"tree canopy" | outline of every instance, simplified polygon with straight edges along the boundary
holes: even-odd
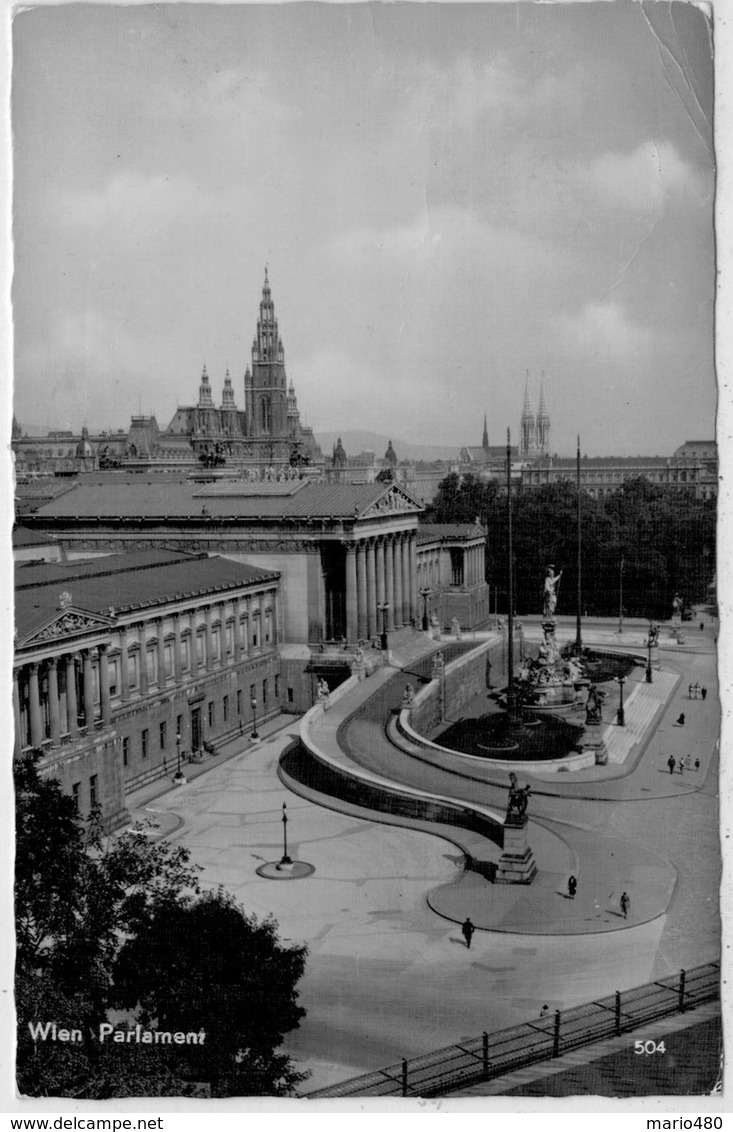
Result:
[[[598,500],[581,490],[582,561],[581,578],[583,612],[601,616],[617,616],[622,606],[628,616],[669,618],[675,592],[688,604],[703,601],[715,571],[716,529],[716,501],[699,501],[686,492],[672,493],[641,478],[626,481],[619,489]],[[515,608],[520,613],[539,612],[545,567],[550,563],[563,572],[559,612],[575,612],[577,604],[577,487],[571,480],[534,488],[519,488],[512,495]],[[461,477],[453,472],[440,483],[438,492],[424,519],[429,522],[458,523],[480,520],[487,532],[486,580],[499,591],[499,607],[506,609],[508,586],[507,537],[507,496],[498,480],[483,481],[471,473]]]
[[[203,1090],[213,1095],[286,1095],[304,1078],[276,1048],[305,1014],[297,1004],[296,985],[304,972],[306,947],[281,945],[274,919],[250,916],[223,890],[201,892],[188,851],[134,832],[105,839],[95,813],[86,825],[79,820],[73,800],[63,794],[57,781],[39,776],[34,756],[26,756],[15,763],[17,823],[16,870],[16,1007],[18,1019],[17,1077],[20,1091],[30,1096],[70,1096],[94,1099],[117,1096],[191,1095]],[[169,1045],[100,1041],[100,1025],[114,1023],[115,1028],[205,1033],[204,1043]],[[81,1034],[79,1041],[43,1039],[46,1024]]]

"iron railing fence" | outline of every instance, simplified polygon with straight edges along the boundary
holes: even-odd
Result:
[[[563,1011],[464,1041],[412,1059],[406,1059],[370,1073],[304,1095],[311,1099],[378,1096],[427,1097],[440,1095],[467,1084],[490,1080],[517,1069],[555,1057],[574,1049],[631,1031],[653,1020],[689,1010],[700,1004],[716,1000],[720,995],[720,963],[709,963],[650,983]]]

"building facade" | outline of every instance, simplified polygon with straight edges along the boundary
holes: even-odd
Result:
[[[44,437],[23,436],[16,420],[13,425],[12,445],[18,476],[65,474],[118,468],[130,471],[198,471],[201,466],[247,468],[253,476],[262,477],[282,468],[323,468],[323,456],[311,429],[302,425],[293,383],[287,379],[283,345],[266,270],[250,363],[246,368],[241,389],[244,406],[240,408],[228,368],[224,376],[220,403],[216,403],[205,364],[203,368],[196,404],[178,407],[166,430],[160,430],[155,416],[132,416],[130,429],[90,435],[85,425],[80,436],[60,431]]]
[[[13,686],[16,755],[31,749],[39,754],[41,771],[59,779],[84,815],[99,805],[106,828],[113,829],[127,822],[126,793],[159,777],[172,776],[186,756],[251,730],[254,724],[278,712],[282,697],[278,651],[279,575],[221,559],[155,550],[93,560],[25,566],[17,569],[15,587],[16,629]]]
[[[441,629],[449,629],[455,618],[463,630],[474,630],[489,622],[490,591],[485,576],[486,530],[475,524],[420,524],[417,541],[417,583],[422,602],[422,616],[436,617]]]
[[[618,490],[625,481],[636,478],[643,478],[656,487],[675,492],[686,492],[698,499],[713,499],[717,497],[717,453],[713,456],[678,454],[687,448],[683,446],[671,457],[582,457],[580,468],[581,489],[597,499]],[[532,488],[564,481],[577,482],[577,460],[573,457],[546,456],[522,468],[521,481],[523,488]],[[707,447],[716,448],[713,441]]]

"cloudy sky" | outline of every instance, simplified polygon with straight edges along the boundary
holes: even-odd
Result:
[[[18,13],[13,31],[15,409],[22,423],[60,427],[126,427],[132,413],[153,412],[164,426],[178,405],[194,402],[204,362],[217,399],[229,364],[240,404],[267,263],[288,367],[305,421],[318,429],[369,428],[413,442],[479,444],[485,411],[492,444],[517,433],[527,369],[535,408],[543,369],[555,452],[572,453],[578,431],[587,454],[670,453],[686,439],[713,436],[716,392],[713,356],[714,253],[711,31],[704,13],[690,4],[360,4],[56,6]]]

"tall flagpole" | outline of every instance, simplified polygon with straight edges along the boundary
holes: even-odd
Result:
[[[577,603],[576,626],[576,637],[575,648],[578,656],[582,650],[581,616],[582,602],[582,588],[581,569],[582,565],[581,516],[580,442],[579,435],[577,441]]]
[[[513,606],[514,602],[513,589],[513,553],[512,520],[511,465],[511,453],[510,430],[508,427],[507,432],[506,465],[507,487],[508,552],[508,595],[509,599],[508,618],[508,650],[507,673],[508,682],[507,703],[508,713],[512,715],[515,707],[514,698],[513,619]]]

